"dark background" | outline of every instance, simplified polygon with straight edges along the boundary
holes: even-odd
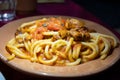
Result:
[[[104,23],[113,28],[118,30],[119,31],[118,29],[120,28],[120,4],[119,0],[73,0],[73,1],[84,8],[90,12],[94,15]]]

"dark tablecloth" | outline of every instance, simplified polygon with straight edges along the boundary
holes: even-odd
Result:
[[[76,4],[70,0],[66,0],[65,3],[44,3],[40,4],[42,3],[37,4],[37,8],[35,13],[34,11],[34,14],[26,15],[21,15],[17,14],[14,20],[15,20],[26,17],[40,15],[57,15],[72,16],[82,18],[96,22],[106,27],[112,31],[118,38],[120,38],[120,34],[115,31],[107,25],[105,24],[96,17],[89,12],[85,10],[82,6]],[[75,79],[88,80],[92,79],[90,80],[120,80],[120,59],[119,61],[114,64],[116,65],[114,65],[108,69],[97,74],[84,77],[80,78],[82,77],[72,78],[67,78],[67,79],[71,80]],[[41,80],[45,79],[46,80],[46,78],[44,77],[39,77],[39,78],[37,77],[28,75],[17,71],[11,68],[2,62],[0,60],[0,70],[3,74],[7,80]],[[3,27],[1,26],[7,23],[12,21],[7,21],[9,22],[0,22],[0,27]],[[61,80],[61,78],[56,78],[56,80],[60,79]],[[51,78],[49,79],[53,79],[55,78]],[[65,79],[66,80],[66,77]]]

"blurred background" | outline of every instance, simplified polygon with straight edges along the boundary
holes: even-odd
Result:
[[[118,0],[73,0],[75,3],[79,5],[84,7],[84,8],[90,12],[98,18],[104,23],[115,29],[119,32],[120,32],[120,2],[119,4]]]

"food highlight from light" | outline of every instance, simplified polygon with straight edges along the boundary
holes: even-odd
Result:
[[[12,60],[16,57],[17,58],[31,60],[29,61],[34,62],[46,65],[57,66],[67,66],[78,65],[92,60],[99,59],[99,58],[103,60],[107,58],[107,56],[109,56],[111,51],[117,46],[117,42],[115,38],[112,36],[96,32],[97,31],[91,30],[90,31],[89,26],[85,26],[85,22],[83,20],[79,20],[74,18],[52,17],[47,17],[49,18],[43,18],[29,22],[24,23],[19,26],[15,33],[15,37],[10,40],[6,45],[6,50],[9,52],[10,56],[6,59],[11,60]]]

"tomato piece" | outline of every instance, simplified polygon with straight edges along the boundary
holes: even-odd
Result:
[[[56,24],[53,22],[49,22],[49,25],[47,27],[48,30],[53,30],[57,31],[61,29],[63,27],[61,26],[62,25]]]
[[[64,23],[67,21],[64,19],[62,19],[61,22]]]
[[[57,31],[61,29],[60,28],[56,26],[52,25],[50,25],[46,28],[49,30],[53,30]]]
[[[38,27],[35,32],[40,33],[48,31],[47,30],[47,28],[43,27]]]
[[[42,32],[46,32],[47,30],[48,29],[44,27],[40,27],[36,29],[35,32],[32,33],[32,36],[33,38],[38,40],[43,39],[44,35],[43,37]]]

